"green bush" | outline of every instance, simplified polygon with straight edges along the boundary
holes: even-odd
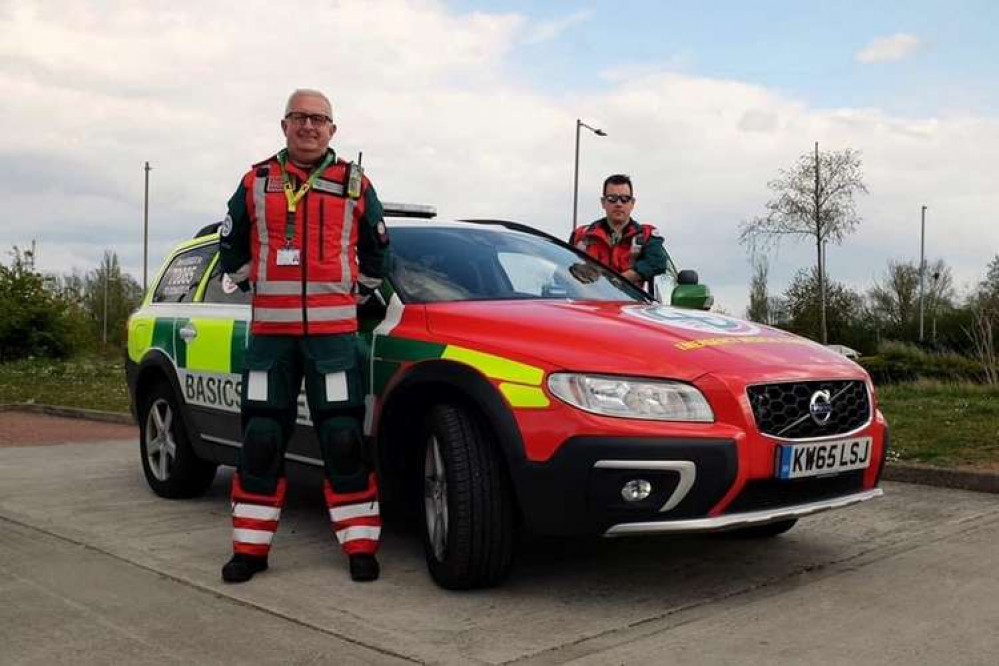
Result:
[[[955,353],[931,353],[910,344],[889,341],[880,344],[877,355],[864,357],[858,361],[870,374],[875,384],[888,384],[928,379],[946,382],[981,382],[984,378],[983,369],[977,361]]]

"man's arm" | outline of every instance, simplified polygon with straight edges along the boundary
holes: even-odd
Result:
[[[649,280],[655,276],[666,272],[668,265],[668,255],[664,247],[663,238],[654,229],[648,240],[644,245],[641,253],[634,264],[634,270],[645,280]]]
[[[250,232],[251,225],[246,203],[246,190],[242,181],[227,203],[227,216],[220,230],[220,263],[223,271],[244,291],[248,290],[251,265]]]
[[[373,186],[369,182],[363,193],[364,201],[364,212],[359,224],[358,235],[359,290],[362,297],[379,287],[388,270],[389,250],[389,236],[384,222],[382,205]]]

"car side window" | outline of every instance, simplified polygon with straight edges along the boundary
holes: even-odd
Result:
[[[230,304],[250,304],[250,292],[243,292],[228,276],[223,273],[220,262],[216,262],[211,272],[203,298],[203,302]]]
[[[211,259],[217,250],[217,245],[211,244],[194,248],[180,253],[172,260],[162,276],[153,295],[152,303],[170,303],[189,302],[193,301],[198,286]]]

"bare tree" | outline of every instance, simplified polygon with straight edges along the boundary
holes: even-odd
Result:
[[[826,318],[826,298],[824,262],[824,245],[829,242],[838,243],[862,221],[855,209],[854,198],[855,193],[867,193],[862,174],[862,163],[859,152],[848,148],[841,151],[820,151],[816,141],[814,154],[803,154],[791,168],[779,170],[778,177],[767,184],[775,195],[766,205],[767,214],[742,223],[740,233],[740,242],[753,244],[758,238],[770,243],[778,243],[786,236],[807,237],[815,241],[820,301],[820,336],[823,343],[828,342]]]
[[[999,364],[997,358],[994,331],[996,327],[996,314],[980,304],[973,308],[971,325],[965,331],[972,343],[975,357],[981,365],[986,383],[992,385],[999,384]]]
[[[769,263],[765,256],[755,255],[751,260],[753,271],[751,280],[749,296],[749,304],[746,311],[746,319],[768,325],[773,323],[770,310],[771,300],[768,293],[768,281]]]

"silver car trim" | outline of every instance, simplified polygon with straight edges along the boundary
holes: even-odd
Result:
[[[876,488],[846,496],[787,507],[704,518],[693,519],[616,524],[609,528],[602,536],[610,537],[637,534],[707,532],[757,526],[782,520],[795,519],[815,514],[823,511],[842,508],[883,496],[883,489]]]
[[[615,469],[656,470],[676,471],[679,475],[680,479],[676,487],[668,499],[658,511],[665,512],[674,508],[682,501],[694,484],[696,477],[696,464],[691,461],[675,460],[599,460],[594,464],[594,468]]]
[[[301,463],[321,467],[323,466],[323,462],[317,459],[292,453],[286,453],[284,458]],[[219,444],[236,448],[242,448],[242,444],[239,442],[210,435],[202,434],[200,436],[203,440]]]

